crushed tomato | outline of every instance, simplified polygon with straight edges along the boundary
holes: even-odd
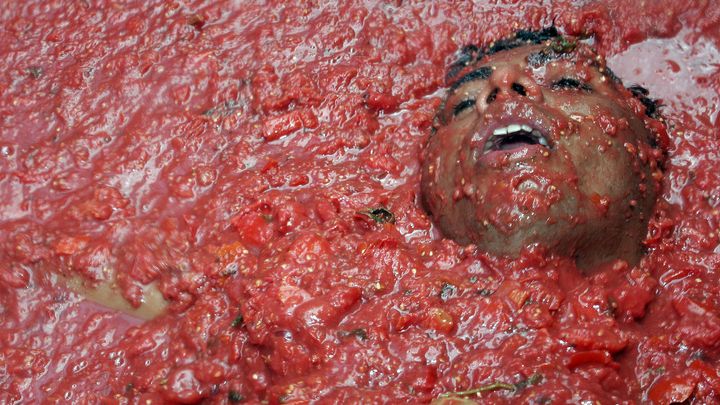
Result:
[[[606,403],[687,401],[706,404],[720,401],[719,351],[720,347],[720,172],[717,167],[720,72],[720,8],[708,1],[575,1],[535,2],[501,1],[444,3],[388,1],[294,2],[266,1],[45,1],[20,1],[0,14],[0,277],[0,403],[151,403],[162,402],[377,403],[470,401],[500,403],[590,401]],[[638,267],[611,266],[593,275],[582,275],[571,262],[532,249],[513,261],[493,257],[439,237],[419,203],[419,157],[441,99],[445,70],[457,50],[468,43],[484,44],[511,33],[518,27],[539,28],[553,23],[568,34],[593,34],[596,47],[626,84],[640,83],[663,102],[671,140],[661,199],[650,225],[646,257]],[[114,273],[119,294],[136,305],[150,283],[170,301],[165,314],[146,323],[88,301],[63,286],[59,275],[99,281]]]

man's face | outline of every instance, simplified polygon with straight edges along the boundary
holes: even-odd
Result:
[[[550,61],[539,57],[549,44],[524,46],[487,56],[452,85],[439,118],[440,125],[430,140],[424,162],[422,188],[426,206],[445,235],[461,243],[474,243],[491,253],[515,256],[526,246],[537,243],[556,253],[576,257],[579,265],[585,267],[616,258],[636,263],[640,254],[640,243],[645,236],[647,220],[654,203],[658,182],[656,161],[659,155],[647,143],[652,136],[629,102],[628,93],[620,90],[615,83],[599,71],[596,55],[583,47],[572,53],[555,55]]]

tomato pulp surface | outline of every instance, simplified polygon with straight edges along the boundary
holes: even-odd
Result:
[[[484,402],[623,402],[720,401],[718,358],[720,343],[720,188],[718,120],[720,81],[720,8],[710,1],[496,1],[450,4],[392,1],[337,2],[24,0],[0,11],[0,403],[105,401],[109,403],[184,402],[428,402],[450,393]],[[641,83],[663,101],[671,142],[661,198],[650,226],[647,257],[635,268],[619,265],[585,276],[569,261],[532,251],[513,261],[496,258],[441,238],[419,203],[419,157],[443,93],[444,72],[457,50],[467,43],[485,44],[520,29],[552,25],[569,34],[593,33],[596,47],[626,84]],[[140,304],[146,284],[160,290],[170,303],[164,314],[146,323],[86,301],[60,283],[60,276],[99,280],[116,273],[118,290],[129,303]]]

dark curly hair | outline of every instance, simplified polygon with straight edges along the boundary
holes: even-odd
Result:
[[[576,41],[564,37],[555,26],[551,26],[537,30],[519,30],[515,32],[514,36],[497,40],[482,48],[472,44],[467,45],[460,50],[456,59],[449,67],[446,76],[446,82],[452,83],[451,88],[461,85],[463,83],[453,81],[466,67],[474,65],[486,56],[530,44],[539,44],[553,40],[548,48],[530,55],[528,62],[532,65],[540,65],[552,59],[556,59],[559,55],[573,51],[576,45]],[[649,97],[649,90],[636,84],[627,87],[634,97],[640,101],[645,108],[645,113],[649,118],[660,119],[660,101]],[[610,68],[605,67],[600,71],[607,77],[620,85],[624,85],[621,80]],[[489,75],[490,71],[484,72],[480,69],[474,73],[480,75],[485,74]]]

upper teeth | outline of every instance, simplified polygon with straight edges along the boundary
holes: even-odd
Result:
[[[532,135],[537,141],[540,144],[547,147],[549,145],[547,140],[539,130],[534,129],[528,125],[522,124],[510,124],[509,126],[503,127],[498,128],[493,131],[493,135],[486,144],[485,149],[487,151],[491,149],[493,145],[492,138],[500,136],[509,135],[514,134],[512,133],[523,131]]]

